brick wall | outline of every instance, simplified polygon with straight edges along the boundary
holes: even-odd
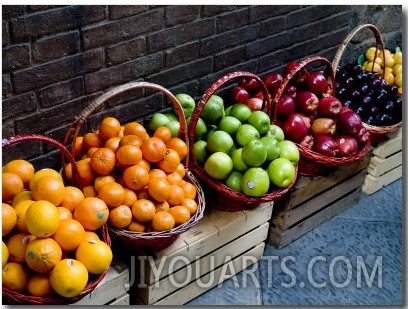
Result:
[[[4,138],[23,133],[41,133],[62,141],[71,122],[92,100],[111,87],[131,81],[147,81],[159,84],[175,93],[184,92],[198,98],[205,88],[226,72],[238,70],[248,70],[261,76],[269,71],[280,71],[285,64],[292,60],[300,60],[316,53],[331,60],[340,43],[355,26],[364,23],[373,23],[379,27],[387,47],[402,46],[402,6],[302,6],[298,5],[282,6],[174,6],[103,6],[82,6],[8,5],[2,7],[2,133]],[[151,91],[132,91],[110,101],[105,108],[123,121],[142,118],[166,107],[167,101],[160,95]],[[41,145],[34,144],[29,147],[22,145],[8,149],[2,160],[24,153],[27,157],[34,156],[44,162],[49,159]],[[357,36],[344,57],[346,61],[374,42],[372,33],[366,31]]]

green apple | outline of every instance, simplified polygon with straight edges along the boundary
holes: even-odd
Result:
[[[190,118],[195,107],[195,102],[193,98],[189,95],[184,93],[180,93],[175,95],[176,98],[180,104],[184,112],[185,118]],[[176,114],[177,112],[177,111],[173,105],[173,110]]]
[[[236,170],[240,172],[245,172],[249,167],[250,166],[246,165],[242,158],[242,149],[244,148],[238,148],[233,150],[232,150],[230,155],[233,162],[233,166],[234,170]]]
[[[168,117],[169,120],[179,121],[179,119],[177,115],[178,114],[176,114],[171,111],[172,112],[168,112],[164,114]]]
[[[284,140],[285,137],[284,132],[282,129],[282,128],[275,124],[271,124],[269,130],[266,134],[268,136],[272,136],[276,138],[279,142]]]
[[[207,142],[203,140],[199,140],[194,143],[193,148],[194,154],[196,158],[196,161],[199,165],[203,165],[207,157]]]
[[[245,123],[238,127],[235,136],[236,141],[239,145],[243,147],[244,146],[249,142],[255,139],[259,139],[260,137],[259,131],[253,126],[249,124]]]
[[[241,124],[241,122],[236,118],[232,116],[226,116],[222,118],[219,123],[218,126],[219,129],[226,132],[232,136],[234,136],[238,128]]]
[[[233,139],[227,132],[219,130],[217,130],[212,134],[210,135],[207,141],[207,150],[210,152],[220,152],[229,153],[234,145],[234,143]]]
[[[253,197],[259,197],[263,196],[268,192],[270,184],[270,180],[268,174],[265,170],[260,167],[251,167],[244,173],[242,178],[241,185],[242,191],[247,195]]]
[[[208,175],[215,179],[221,180],[226,179],[233,169],[233,165],[232,160],[229,155],[223,152],[215,152],[209,156],[205,162],[204,166],[204,170],[206,171]]]
[[[238,171],[233,170],[229,175],[225,181],[225,184],[230,188],[236,191],[240,192],[242,191],[241,187],[241,183],[243,175]]]
[[[204,121],[200,118],[199,117],[196,124],[195,133],[195,141],[197,141],[203,139],[207,133],[207,127]],[[186,119],[187,125],[190,123],[191,117],[190,117]]]
[[[223,118],[225,114],[224,107],[224,103],[222,98],[216,95],[212,95],[207,102],[201,112],[200,116],[205,122],[208,126],[210,124],[217,125],[219,121]]]
[[[241,121],[241,123],[243,123],[247,121],[247,120],[250,116],[252,112],[250,108],[246,105],[242,103],[236,103],[232,105],[229,111],[229,116],[233,116],[234,117]]]
[[[280,149],[279,142],[275,137],[269,136],[263,136],[260,140],[264,145],[266,147],[267,153],[267,161],[271,161],[279,157],[280,153]]]
[[[259,110],[255,110],[257,111],[252,111],[252,112],[247,120],[248,124],[252,125],[253,126],[259,131],[260,135],[267,133],[269,129],[270,131],[270,124],[271,126],[270,118],[266,112]]]
[[[289,140],[284,140],[280,142],[279,141],[280,153],[279,157],[288,159],[295,167],[299,161],[300,157],[299,149],[295,143]]]
[[[169,128],[171,132],[171,136],[173,137],[177,137],[179,133],[180,128],[180,124],[178,120],[171,120],[164,125],[165,126]]]
[[[251,167],[258,167],[262,165],[266,160],[267,156],[267,150],[264,144],[258,139],[254,139],[246,144],[246,145],[242,147],[242,158],[245,164]]]
[[[149,122],[149,130],[150,128],[151,132],[154,132],[158,127],[163,126],[171,120],[164,114],[159,112],[156,113],[154,113]]]
[[[280,188],[285,188],[289,186],[294,180],[296,175],[296,171],[294,166],[291,161],[285,158],[277,158],[271,162],[267,168],[267,172],[271,183]]]

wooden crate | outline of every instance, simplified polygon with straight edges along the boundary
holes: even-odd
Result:
[[[125,263],[115,258],[114,258],[108,271],[105,277],[92,292],[79,301],[71,305],[129,305],[130,298],[128,293],[129,287],[128,288],[129,278],[129,269]]]
[[[131,304],[152,305],[181,305],[186,303],[260,260],[263,254],[265,243],[268,234],[269,222],[272,214],[273,202],[263,204],[250,211],[229,212],[213,210],[204,216],[197,225],[181,235],[172,245],[165,249],[155,253],[155,256],[144,256],[132,257],[134,262],[128,260],[131,269],[135,269],[135,277],[139,281],[132,284],[129,291]]]
[[[367,173],[367,169],[371,158],[371,149],[368,154],[360,161],[348,166],[340,167],[327,176],[309,177],[299,176],[295,184],[287,194],[275,202],[269,230],[269,234],[268,241],[278,248],[282,248],[313,229],[356,203],[360,199],[361,188]]]
[[[402,129],[387,135],[388,139],[381,142],[374,148],[372,158],[368,168],[368,172],[362,188],[363,192],[369,195],[375,193],[383,187],[402,177]]]

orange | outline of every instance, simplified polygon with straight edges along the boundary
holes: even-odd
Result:
[[[179,205],[171,207],[170,208],[169,213],[172,215],[175,221],[175,224],[178,225],[188,222],[190,219],[190,211],[187,207]]]
[[[109,148],[105,148],[101,147],[103,148],[98,148],[92,155],[90,158],[90,165],[92,169],[96,174],[101,175],[108,175],[113,172],[114,169],[116,164],[116,155],[114,151]]]
[[[104,242],[100,240],[91,240],[82,242],[77,249],[75,254],[76,260],[84,264],[90,274],[100,274],[107,270],[111,263],[113,258],[113,254],[111,248]]]
[[[92,231],[85,231],[84,241],[95,240],[100,240],[99,235]]]
[[[173,217],[169,212],[165,211],[158,211],[155,215],[152,221],[152,228],[156,231],[164,231],[172,229],[175,225],[175,221]]]
[[[105,142],[97,133],[93,132],[87,132],[83,137],[83,143],[82,143],[84,151],[85,150],[87,150],[93,147],[102,148]]]
[[[51,296],[53,293],[53,289],[50,282],[49,278],[49,274],[35,274],[30,277],[30,278],[27,285],[27,291],[29,295],[40,297],[44,297]]]
[[[140,199],[136,201],[136,203],[131,207],[133,218],[138,221],[142,223],[147,222],[152,220],[156,212],[156,209],[154,204],[152,201],[144,199]]]
[[[197,202],[193,199],[189,198],[184,198],[184,199],[181,205],[189,209],[191,215],[195,214],[198,208]]]
[[[157,166],[163,170],[167,173],[175,172],[177,168],[180,163],[180,157],[178,153],[173,149],[167,149],[164,157],[161,161],[157,162]]]
[[[28,233],[28,231],[25,220],[25,215],[26,211],[31,204],[35,202],[32,200],[25,200],[18,203],[18,204],[14,206],[14,208],[16,212],[17,218],[16,229],[21,232],[24,233]]]
[[[29,183],[29,188],[31,191],[33,186],[37,180],[44,176],[53,176],[62,181],[63,179],[61,174],[55,170],[50,168],[44,168],[35,172]]]
[[[137,199],[146,199],[150,200],[151,198],[148,192],[148,189],[146,185],[145,187],[136,191],[137,195]]]
[[[16,159],[7,163],[3,168],[2,172],[5,173],[7,172],[17,174],[23,182],[25,188],[28,188],[29,182],[30,180],[33,176],[35,172],[35,169],[33,165],[29,162],[23,159]]]
[[[46,200],[52,203],[56,206],[60,205],[64,199],[65,195],[65,186],[63,181],[52,176],[43,176],[35,182],[31,190],[32,198],[37,201],[40,200]]]
[[[59,213],[59,217],[60,221],[66,219],[72,219],[73,215],[71,211],[67,208],[60,206],[58,206],[57,209]]]
[[[72,165],[71,163],[67,163],[63,168],[63,172],[64,178],[67,182],[72,183],[73,179],[72,169]]]
[[[2,201],[5,202],[11,202],[12,199],[19,193],[24,189],[24,184],[22,180],[18,175],[13,173],[3,172],[2,175]]]
[[[147,186],[148,186],[148,190],[149,196],[153,198],[156,201],[161,202],[167,200],[170,196],[171,186],[165,177],[155,177],[155,178],[149,179]]]
[[[180,185],[182,180],[183,180],[182,176],[177,172],[172,172],[166,175],[167,181],[171,184],[173,184]]]
[[[118,136],[121,130],[121,124],[117,118],[113,117],[107,117],[102,120],[102,121],[99,127],[99,135],[102,139],[107,140],[110,138]]]
[[[167,201],[171,206],[180,205],[181,205],[185,197],[184,191],[183,188],[178,185],[170,185],[170,195],[167,199]]]
[[[157,168],[154,168],[149,171],[149,179],[156,178],[154,177],[159,177],[166,178],[167,175],[166,172],[161,169]]]
[[[10,205],[14,207],[16,205],[20,202],[24,200],[32,200],[32,198],[31,191],[27,190],[24,190],[20,192],[12,199],[12,201]]]
[[[59,245],[63,250],[70,251],[74,250],[78,247],[80,243],[84,241],[85,237],[85,230],[81,223],[74,219],[62,219],[56,232],[51,236]]]
[[[123,166],[127,166],[131,165],[138,164],[142,158],[142,152],[139,146],[131,145],[123,145],[125,146],[120,146],[116,152],[116,158],[118,163]]]
[[[16,225],[17,221],[17,216],[16,212],[14,208],[8,204],[4,203],[2,203],[2,236],[4,236],[8,234],[13,230]]]
[[[91,158],[94,153],[100,148],[98,147],[92,147],[88,149],[84,157],[85,158]]]
[[[27,267],[22,264],[14,262],[9,262],[2,268],[2,285],[7,288],[14,291],[22,293],[25,290],[29,280],[30,275]]]
[[[143,141],[139,136],[135,135],[123,135],[125,136],[121,137],[119,143],[119,147],[127,145],[132,145],[140,147],[143,143]]]
[[[138,165],[144,168],[148,171],[150,171],[151,167],[150,162],[142,158],[139,162]]]
[[[112,182],[116,182],[115,177],[112,175],[98,175],[100,176],[96,176],[93,184],[95,191],[98,192],[102,186],[106,184],[107,183]]]
[[[172,138],[172,133],[170,129],[170,128],[164,126],[160,126],[154,131],[153,136],[153,137],[157,137],[159,138],[166,143],[167,142]]]
[[[83,145],[83,141],[84,137],[82,136],[77,136],[73,142],[73,146],[72,153],[74,157],[75,160],[79,159],[83,154],[84,152]]]
[[[9,260],[12,262],[16,262],[21,263],[25,261],[25,251],[27,246],[29,242],[35,239],[35,236],[29,234],[21,233],[16,233],[14,234],[9,236],[5,243],[8,249],[9,255]]]
[[[149,180],[149,176],[148,171],[143,167],[137,164],[129,167],[124,170],[122,176],[123,174],[123,179],[125,184],[127,188],[134,190],[138,190],[141,189],[146,186]]]
[[[181,187],[183,188],[186,199],[187,198],[195,199],[196,197],[197,190],[196,186],[189,182],[185,180],[184,179],[181,183]]]
[[[84,196],[85,197],[95,197],[97,196],[97,192],[95,190],[93,185],[87,185],[89,186],[84,186],[82,189]]]
[[[183,161],[186,157],[188,153],[188,150],[187,143],[180,138],[178,137],[172,137],[167,143],[166,141],[166,146],[167,148],[175,150],[179,155],[180,156],[180,160]]]
[[[123,201],[123,204],[130,207],[137,201],[137,196],[136,192],[130,189],[126,188],[124,188],[125,193],[125,197]]]
[[[143,158],[146,160],[150,162],[158,162],[163,159],[166,153],[166,148],[167,150],[166,144],[160,139],[156,137],[152,137],[145,140],[140,148],[141,148],[143,154]]]
[[[95,174],[90,164],[90,158],[86,158],[80,160],[76,162],[77,169],[81,180],[81,185],[84,186],[92,185],[95,178]]]
[[[59,223],[59,212],[56,206],[50,202],[45,200],[39,200],[31,204],[27,209],[25,213],[25,220],[28,231],[32,234],[37,237],[43,238],[51,236],[58,229]]]
[[[29,268],[38,273],[46,273],[53,269],[56,264],[61,260],[62,256],[62,252],[61,248],[57,242],[51,238],[38,238],[28,242],[25,253],[25,260]]]
[[[154,202],[156,208],[156,212],[159,211],[168,211],[170,207],[169,203],[166,201],[162,201],[164,202]]]
[[[184,178],[186,174],[186,170],[184,165],[185,164],[181,163],[177,166],[176,171],[176,172],[180,174],[182,178]]]
[[[125,205],[121,205],[119,206],[114,208],[110,210],[108,219],[108,223],[113,227],[118,228],[124,228],[128,226],[131,222],[133,217],[132,216],[132,212],[130,207]]]
[[[93,231],[99,228],[107,222],[109,213],[108,207],[104,201],[98,198],[94,197],[87,197],[79,203],[75,209],[73,218],[81,223],[85,229]]]
[[[2,266],[3,268],[8,261],[9,259],[9,252],[7,246],[4,242],[3,240],[2,242],[2,246],[1,250],[2,254]]]
[[[115,152],[116,152],[119,147],[119,142],[120,144],[121,137],[117,136],[115,137],[110,138],[105,142],[104,147],[107,148],[108,148]]]
[[[106,204],[109,207],[116,207],[122,204],[124,200],[125,196],[125,191],[123,187],[119,183],[115,182],[108,182],[101,187],[98,192],[98,198],[102,199]]]
[[[65,208],[66,208],[72,212],[75,208],[78,203],[85,198],[84,194],[79,188],[72,186],[65,186],[64,198],[60,205],[61,206]]]
[[[127,226],[127,230],[134,232],[144,232],[146,228],[147,227],[143,224],[136,221],[132,220],[128,227]]]
[[[50,274],[50,282],[52,287],[56,293],[64,297],[70,298],[79,295],[85,288],[87,284],[88,280],[88,272],[85,266],[80,262],[74,259],[67,258],[62,260],[58,262],[52,270]]]
[[[143,142],[145,140],[150,137],[149,136],[146,130],[143,125],[135,121],[134,122],[130,122],[124,125],[124,127],[123,132],[124,136],[129,135],[135,135],[141,138]]]

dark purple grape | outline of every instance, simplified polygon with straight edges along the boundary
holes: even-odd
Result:
[[[346,100],[343,102],[343,106],[347,107],[353,110],[357,108],[356,104],[354,102],[356,101]]]
[[[381,91],[374,97],[376,104],[383,105],[384,105],[387,100],[388,100],[388,96],[386,92]]]
[[[371,79],[368,84],[371,89],[375,91],[376,90],[381,88],[381,80],[379,79]]]
[[[366,110],[361,106],[359,106],[355,111],[361,118],[365,118],[366,114]]]
[[[383,108],[384,112],[391,114],[394,114],[395,112],[395,105],[393,101],[387,101]]]
[[[345,87],[350,88],[354,86],[355,84],[355,80],[351,77],[349,77],[345,79],[344,84]]]
[[[387,89],[388,93],[393,96],[398,96],[398,87],[394,85],[390,86],[388,86]]]
[[[372,106],[370,110],[371,115],[375,116],[379,114],[380,113],[380,109],[376,106]]]
[[[374,115],[366,115],[366,117],[362,119],[364,123],[368,124],[369,125],[374,125],[376,124],[376,120]]]
[[[367,109],[371,108],[372,104],[372,98],[369,96],[363,96],[361,99],[361,103],[364,108]]]
[[[342,87],[341,87],[337,90],[336,91],[336,97],[341,101],[346,98],[347,92],[346,88]]]
[[[388,126],[393,124],[393,117],[388,114],[384,113],[382,114],[378,114],[376,117],[376,119],[377,125],[382,126]]]
[[[361,96],[360,92],[358,90],[354,89],[350,89],[348,95],[351,100],[360,100]]]

